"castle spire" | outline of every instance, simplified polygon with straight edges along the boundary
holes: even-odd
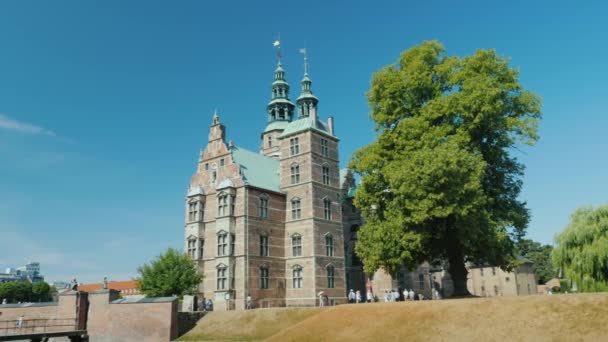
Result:
[[[304,55],[304,76],[301,82],[301,93],[297,100],[298,111],[299,113],[299,117],[306,117],[310,116],[316,120],[317,116],[317,109],[318,99],[313,93],[311,88],[312,82],[308,75],[308,67],[307,50],[304,48],[302,48],[298,51]]]
[[[272,90],[271,101],[267,106],[268,120],[269,122],[278,121],[291,121],[293,118],[294,104],[289,99],[289,85],[285,78],[285,71],[282,66],[281,57],[281,44],[279,40],[277,40],[272,44],[277,50],[277,66],[274,73],[274,80],[272,84]]]

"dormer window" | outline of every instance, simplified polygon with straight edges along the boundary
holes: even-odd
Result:
[[[225,160],[226,159],[222,158],[220,160],[220,167],[226,166],[225,165]]]
[[[268,136],[268,146],[269,148],[272,147],[272,136]]]

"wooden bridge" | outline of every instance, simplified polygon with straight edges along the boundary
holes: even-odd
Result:
[[[0,321],[0,341],[5,341],[28,340],[37,342],[48,341],[49,338],[58,337],[67,337],[72,341],[88,341],[87,331],[83,326],[79,326],[77,318],[53,319],[41,319],[21,319]]]

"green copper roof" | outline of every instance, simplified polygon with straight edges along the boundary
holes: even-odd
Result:
[[[314,121],[311,117],[302,117],[298,119],[289,123],[281,135],[283,137],[296,133],[308,130],[313,130],[325,133],[330,135],[327,125],[319,120]]]
[[[278,192],[280,191],[279,161],[269,157],[264,156],[258,153],[235,146],[231,149],[233,160],[240,165],[243,179],[244,179],[245,183],[253,186]]]
[[[287,126],[289,123],[289,121],[283,120],[278,120],[276,121],[270,122],[266,127],[263,133],[266,133],[275,130],[284,130]]]

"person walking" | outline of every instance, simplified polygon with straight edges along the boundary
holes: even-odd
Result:
[[[354,291],[352,290],[354,289],[350,289],[348,296],[348,300],[350,304],[355,303],[356,297],[356,295]]]
[[[415,293],[413,289],[410,289],[409,294],[410,301],[411,299],[412,301],[415,300]]]
[[[248,310],[252,309],[252,299],[250,294],[248,294],[246,298],[246,310]]]
[[[372,299],[372,295],[373,296],[371,291],[369,289],[366,294],[366,299],[367,303],[371,303]]]
[[[409,290],[408,292],[407,288],[403,290],[403,293],[404,301],[408,301],[409,295]]]
[[[324,292],[322,291],[318,293],[319,301],[319,307],[324,307],[325,305],[324,300],[325,302],[324,298],[325,300]],[[350,294],[349,295],[350,297]]]
[[[392,296],[394,300],[392,301],[396,302],[399,301],[399,294],[397,290],[393,290],[392,295]]]
[[[362,302],[361,292],[358,289],[356,292],[356,303],[358,304]]]
[[[388,303],[390,301],[389,294],[387,290],[385,290],[384,297],[385,304],[386,303]]]

